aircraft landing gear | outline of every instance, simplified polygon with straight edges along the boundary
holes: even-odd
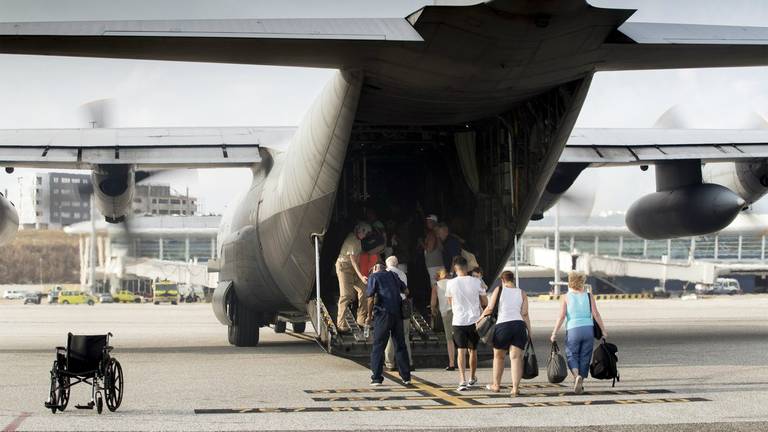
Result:
[[[300,322],[302,323],[295,322],[293,323],[292,324],[292,328],[294,333],[298,333],[300,334],[305,332],[306,328],[306,322]]]
[[[277,320],[275,324],[274,325],[274,329],[275,333],[285,333],[286,329],[286,325],[287,323],[285,321]]]
[[[230,344],[240,347],[253,347],[257,346],[259,341],[260,319],[260,314],[249,310],[245,305],[241,304],[236,300],[235,296],[231,296],[229,307],[230,317],[232,321],[233,325],[228,327],[228,339]]]

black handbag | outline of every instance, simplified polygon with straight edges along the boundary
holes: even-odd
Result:
[[[490,345],[492,342],[494,332],[498,316],[498,310],[502,295],[502,285],[497,288],[499,292],[497,300],[493,310],[491,314],[480,318],[476,324],[475,324],[477,332],[481,341],[486,344]]]
[[[560,353],[559,348],[556,342],[552,343],[547,366],[547,377],[549,382],[555,384],[563,382],[567,378],[568,372],[567,364],[565,359]]]
[[[591,294],[588,293],[588,297],[590,312],[591,317],[592,315],[593,321],[593,334],[595,339],[599,340],[603,339],[603,335],[602,330],[599,325],[597,321],[596,321],[592,312],[591,303]]]
[[[532,379],[538,376],[539,370],[536,356],[532,342],[529,336],[525,349],[523,357],[523,370],[522,379]]]

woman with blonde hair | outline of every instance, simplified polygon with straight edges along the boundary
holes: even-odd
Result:
[[[594,335],[594,321],[598,324],[602,331],[603,337],[607,337],[607,332],[593,296],[585,292],[584,287],[586,277],[584,273],[573,271],[568,275],[568,293],[561,297],[561,305],[559,315],[550,339],[555,342],[557,333],[564,321],[566,322],[566,354],[568,366],[574,378],[574,392],[580,395],[583,391],[583,381],[588,375],[592,354]]]
[[[528,313],[528,302],[526,293],[515,286],[514,272],[504,271],[501,275],[501,286],[496,289],[483,313],[483,316],[491,315],[498,302],[498,312],[496,324],[493,330],[492,342],[494,351],[492,384],[487,385],[486,389],[495,392],[499,392],[504,371],[505,355],[509,353],[510,357],[512,380],[511,396],[519,396],[519,385],[522,378],[523,368],[523,351],[529,338],[530,330],[530,321]]]

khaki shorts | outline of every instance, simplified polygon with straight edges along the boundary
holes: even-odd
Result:
[[[444,329],[446,340],[446,342],[453,340],[453,334],[454,334],[453,330],[452,321],[453,315],[451,309],[446,311],[442,311],[440,312]]]

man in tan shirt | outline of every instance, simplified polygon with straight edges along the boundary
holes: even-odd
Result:
[[[350,331],[344,319],[344,312],[348,305],[358,299],[358,305],[356,322],[361,326],[365,326],[367,315],[365,297],[365,289],[367,281],[367,276],[362,274],[360,270],[358,260],[362,250],[361,240],[367,236],[372,230],[370,225],[366,223],[358,223],[353,232],[348,235],[342,245],[336,264],[336,271],[339,283],[340,294],[338,303],[337,326],[340,331]]]

